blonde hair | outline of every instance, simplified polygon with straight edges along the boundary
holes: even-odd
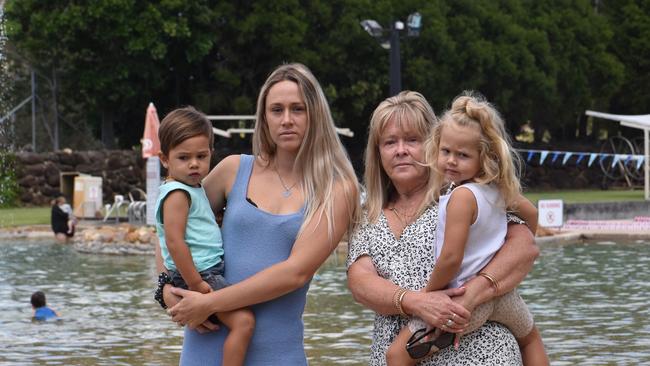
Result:
[[[388,123],[393,120],[399,128],[412,128],[424,141],[429,136],[430,132],[437,122],[433,109],[420,93],[411,91],[402,91],[398,95],[388,98],[379,104],[373,113],[370,122],[368,134],[368,141],[365,153],[365,163],[364,182],[366,190],[366,207],[369,222],[375,223],[382,210],[388,203],[391,195],[395,189],[390,179],[384,170],[381,161],[379,150],[380,139]],[[420,205],[418,212],[419,215],[431,204],[433,200],[424,200]],[[428,177],[427,183],[431,182]]]
[[[357,179],[347,154],[336,132],[335,125],[325,96],[319,83],[307,67],[298,63],[280,65],[268,77],[260,92],[257,103],[256,120],[253,138],[253,154],[270,163],[275,157],[277,147],[271,138],[266,117],[266,101],[270,88],[280,81],[291,81],[297,84],[305,104],[307,116],[307,129],[295,160],[294,170],[302,173],[301,183],[306,199],[305,217],[300,233],[316,214],[319,221],[324,213],[328,223],[328,233],[331,237],[334,229],[333,204],[332,199],[336,183],[341,181],[348,206],[350,228],[358,221],[359,209],[359,192]]]
[[[427,143],[427,160],[434,171],[434,175],[430,193],[436,201],[439,197],[442,188],[445,184],[443,173],[438,170],[437,163],[441,133],[444,127],[453,124],[460,126],[475,126],[480,128],[479,153],[480,171],[472,180],[477,183],[484,184],[496,184],[504,200],[506,207],[514,209],[513,205],[521,190],[519,175],[521,163],[520,158],[512,148],[509,136],[506,132],[503,120],[497,110],[479,94],[471,91],[467,91],[455,98],[450,109],[441,117],[440,122],[434,129],[430,139]]]

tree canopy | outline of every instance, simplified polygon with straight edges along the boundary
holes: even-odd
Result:
[[[439,114],[453,98],[467,88],[481,92],[502,112],[512,133],[529,120],[538,132],[547,129],[557,138],[573,138],[585,109],[597,108],[623,113],[645,113],[648,104],[648,58],[650,23],[650,0],[623,0],[611,5],[605,0],[596,8],[590,0],[563,1],[383,0],[246,1],[116,0],[69,2],[50,2],[34,0],[8,0],[5,5],[9,44],[35,68],[57,78],[62,113],[76,113],[76,123],[89,125],[106,146],[129,147],[137,143],[142,134],[145,106],[152,100],[162,115],[178,106],[191,104],[208,114],[253,114],[259,89],[271,69],[284,62],[301,62],[310,67],[323,86],[338,125],[352,128],[362,142],[372,109],[388,95],[388,53],[358,25],[362,19],[374,19],[387,28],[392,21],[405,19],[414,10],[422,14],[422,30],[418,38],[409,38],[402,34],[401,45],[403,88],[422,92]]]

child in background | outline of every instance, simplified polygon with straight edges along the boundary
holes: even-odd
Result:
[[[60,316],[57,312],[47,306],[45,294],[40,291],[35,291],[31,296],[30,301],[34,312],[31,320],[37,321],[58,320]]]
[[[62,211],[68,214],[68,222],[67,220],[68,229],[67,234],[71,234],[70,235],[74,234],[77,221],[76,217],[74,216],[73,211],[71,207],[63,196],[60,196],[57,200],[57,204],[58,204]]]
[[[445,113],[440,122],[434,129],[427,148],[427,160],[434,170],[432,193],[439,203],[439,211],[435,249],[436,264],[424,292],[459,287],[475,276],[482,276],[490,282],[498,297],[477,307],[462,334],[476,330],[488,320],[498,321],[508,327],[518,341],[522,354],[524,365],[549,365],[548,360],[541,337],[534,324],[532,316],[527,307],[515,290],[500,295],[498,282],[489,274],[481,271],[503,244],[507,230],[506,207],[515,211],[526,220],[534,234],[537,224],[537,212],[535,207],[521,195],[521,188],[511,146],[502,119],[494,107],[479,97],[469,94],[456,97],[450,110]],[[444,332],[454,325],[455,313],[438,329],[432,329],[419,319],[413,319],[401,331],[387,351],[388,365],[415,365],[417,360],[451,344],[454,336]],[[444,186],[448,186],[447,194],[440,195]],[[455,344],[459,345],[459,335]]]
[[[211,124],[204,115],[191,107],[173,110],[162,121],[159,132],[161,150],[160,157],[162,164],[168,171],[168,179],[161,185],[156,207],[156,227],[165,266],[169,271],[173,285],[202,293],[206,293],[228,286],[223,276],[224,272],[223,252],[221,233],[201,182],[209,172],[213,141],[213,132]],[[224,344],[223,365],[243,365],[247,349],[254,330],[255,320],[253,313],[247,309],[240,309],[232,311],[220,313],[215,316],[228,327],[229,333]]]

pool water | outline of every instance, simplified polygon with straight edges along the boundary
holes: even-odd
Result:
[[[0,245],[0,341],[5,351],[0,352],[0,365],[42,364],[47,365],[177,365],[182,341],[182,330],[173,324],[151,297],[156,276],[153,258],[138,256],[109,256],[76,253],[71,247],[47,242],[5,241]],[[629,365],[650,364],[650,242],[639,241],[631,243],[606,242],[582,244],[544,246],[534,270],[519,289],[535,316],[553,365]],[[322,268],[312,282],[304,317],[307,354],[311,365],[366,365],[371,339],[373,313],[354,303],[346,287],[343,260],[332,260]],[[63,314],[63,322],[32,323],[29,296],[38,289],[45,292],[50,306]]]

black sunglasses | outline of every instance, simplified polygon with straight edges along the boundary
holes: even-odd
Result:
[[[426,328],[422,328],[413,333],[413,334],[409,339],[406,346],[406,349],[410,357],[414,359],[419,359],[426,356],[430,352],[432,348],[434,353],[453,344],[455,336],[453,333],[443,332],[433,339],[428,341],[420,342],[423,339],[437,330],[437,328],[432,328],[428,332]]]

